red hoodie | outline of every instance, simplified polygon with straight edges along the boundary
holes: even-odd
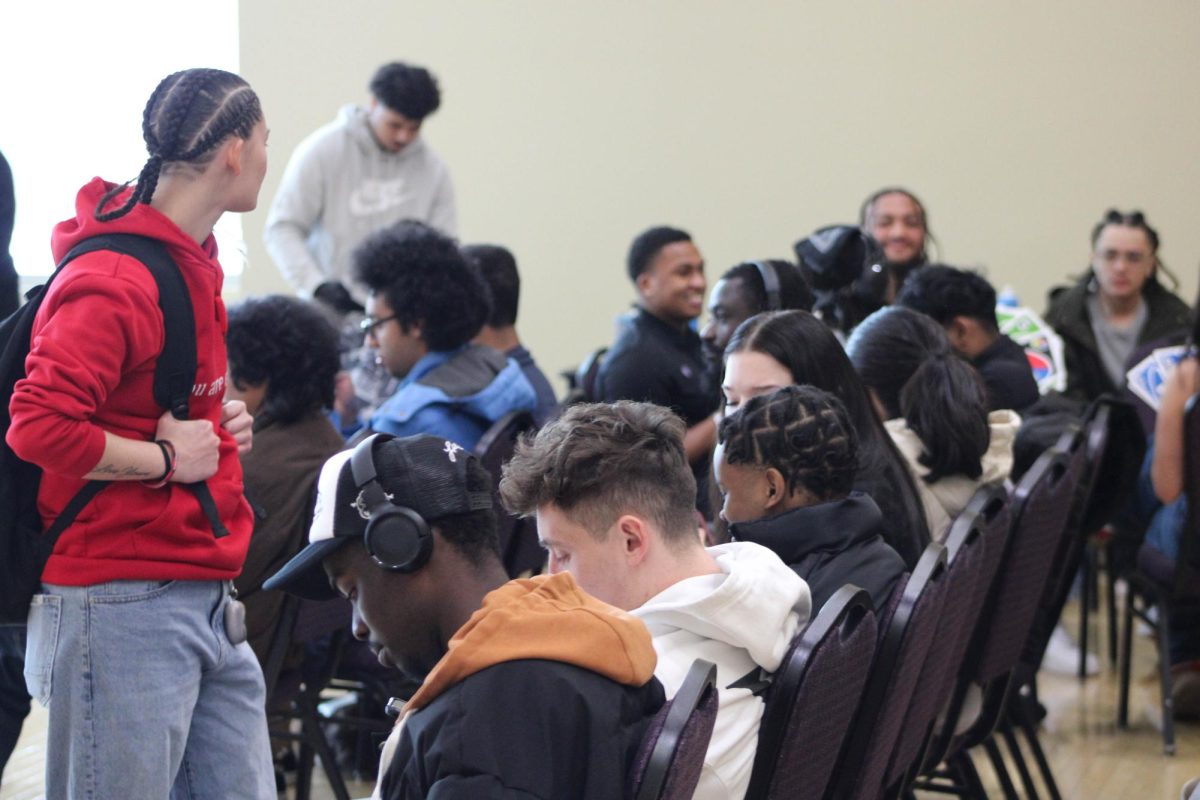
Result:
[[[163,241],[180,269],[190,294],[197,328],[198,366],[190,404],[191,418],[211,420],[221,439],[218,471],[207,483],[230,535],[218,540],[194,495],[177,482],[153,490],[136,481],[115,481],[92,499],[59,539],[42,575],[43,582],[67,585],[89,585],[118,579],[185,580],[231,579],[241,571],[253,523],[251,511],[243,495],[242,473],[234,438],[219,426],[226,371],[226,311],[220,295],[223,277],[213,236],[200,245],[149,204],[137,204],[128,215],[103,224],[93,219],[94,208],[109,185],[97,177],[79,190],[75,217],[56,225],[51,244],[56,263],[78,242],[101,233],[138,233]],[[106,431],[130,439],[152,441],[162,412],[153,399],[153,371],[163,344],[164,330],[156,283],[146,268],[128,256],[99,250],[77,258],[52,285],[36,317],[25,379],[16,384],[10,406],[12,422],[6,439],[18,456],[44,468],[38,501],[44,524],[50,525],[102,457]],[[111,204],[120,207],[124,194]]]

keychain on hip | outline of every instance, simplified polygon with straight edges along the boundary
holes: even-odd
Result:
[[[224,610],[224,625],[227,637],[232,645],[237,646],[247,640],[247,631],[245,619],[245,605],[237,598],[238,594],[231,582],[229,590],[229,599]]]

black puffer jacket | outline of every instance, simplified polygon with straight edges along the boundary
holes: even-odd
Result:
[[[906,569],[903,559],[880,535],[882,516],[876,503],[867,495],[855,491],[846,498],[795,509],[776,516],[730,526],[730,533],[734,540],[755,542],[772,550],[809,584],[814,614],[843,585],[850,583],[868,591],[877,610],[885,605],[897,581]]]
[[[665,701],[661,684],[655,679],[640,687],[624,686],[589,670],[561,662],[541,660],[521,660],[495,664],[455,685],[405,721],[405,730],[380,792],[386,800],[417,800],[433,797],[443,800],[611,800],[625,795],[627,774],[650,718]]]

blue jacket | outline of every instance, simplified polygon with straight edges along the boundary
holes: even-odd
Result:
[[[391,397],[380,406],[370,420],[370,429],[399,436],[429,434],[443,437],[471,450],[490,425],[512,411],[532,411],[536,405],[536,393],[517,362],[490,348],[479,345],[465,345],[455,350],[429,353],[416,363]]]

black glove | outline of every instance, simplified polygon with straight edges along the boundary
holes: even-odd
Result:
[[[343,314],[354,312],[364,313],[365,309],[362,305],[356,302],[342,283],[335,281],[321,283],[313,292],[314,298],[322,302],[337,312]]]

